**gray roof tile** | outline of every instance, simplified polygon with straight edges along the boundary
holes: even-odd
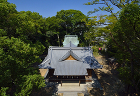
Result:
[[[50,46],[48,50],[48,54],[47,56],[39,66],[41,68],[46,68],[51,69],[51,68],[55,69],[54,74],[55,75],[87,75],[87,70],[85,69],[93,69],[102,68],[103,66],[99,64],[97,60],[94,58],[92,49],[90,48],[92,47],[57,47],[51,46],[51,48]],[[75,59],[78,59],[76,60],[64,60],[67,56],[72,55]]]

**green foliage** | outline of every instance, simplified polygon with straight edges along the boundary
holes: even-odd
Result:
[[[122,49],[127,50],[128,50],[128,47],[129,47],[131,51],[132,49],[133,54],[135,54],[135,60],[137,58],[138,54],[139,42],[140,44],[139,40],[139,36],[140,38],[138,31],[139,33],[139,29],[140,25],[139,27],[140,22],[139,18],[140,14],[140,9],[138,5],[134,4],[131,4],[124,9],[122,11],[120,15],[120,19],[119,20],[116,24],[113,29],[114,38],[116,38],[115,40],[120,44],[118,45],[123,46]],[[126,46],[127,43],[129,46]]]
[[[140,9],[139,4],[140,6],[140,1],[138,0],[97,0],[93,0],[84,4],[87,5],[92,5],[101,4],[106,5],[101,7],[96,8],[92,11],[89,11],[88,13],[89,15],[96,12],[101,11],[106,11],[111,13],[111,15],[102,17],[101,15],[100,18],[98,21],[96,21],[95,25],[107,25],[107,26],[103,28],[99,28],[95,31],[98,32],[104,32],[108,41],[107,47],[109,55],[114,57],[118,60],[116,61],[122,66],[117,70],[120,72],[120,76],[124,83],[130,85],[134,87],[133,89],[136,90],[136,92],[140,94],[139,91],[138,87],[140,79],[139,80],[140,76],[136,74],[138,74],[140,68],[139,63],[140,65],[139,51],[140,45],[139,47],[140,39],[139,41],[140,35],[139,36],[140,29],[139,31],[140,19]],[[88,40],[93,40],[95,39],[91,36],[90,35],[91,32],[95,35],[95,32],[92,31],[90,31],[94,29],[91,29],[88,34],[86,38]],[[113,13],[113,8],[112,6],[118,7],[120,9],[117,13]],[[130,90],[133,92],[135,92],[131,90]]]
[[[0,90],[0,95],[3,96],[7,96],[6,93],[6,91],[10,88],[6,87],[1,87]],[[9,96],[9,95],[8,94],[8,96]]]
[[[44,84],[45,81],[43,77],[40,76],[42,75],[38,75],[34,74],[36,75],[25,75],[21,78],[22,82],[23,83],[20,83],[19,87],[20,86],[17,93],[15,93],[15,96],[29,96],[32,91],[33,90],[37,90],[45,86],[45,82]]]
[[[126,67],[121,67],[118,69],[117,70],[119,71],[119,75],[121,79],[122,79],[125,84],[131,84],[131,79],[130,81],[131,75],[130,74],[131,70],[130,72],[130,67],[124,66]]]
[[[123,80],[125,84],[128,84],[135,87],[135,90],[139,91],[138,88],[139,80],[140,76],[138,74],[137,76],[140,67],[139,65],[140,61],[139,56],[139,47],[140,40],[139,42],[140,35],[139,37],[140,21],[140,8],[138,4],[133,4],[133,3],[128,5],[124,8],[123,8],[121,12],[120,11],[119,20],[112,26],[114,27],[110,30],[112,31],[111,33],[112,37],[110,39],[108,43],[113,50],[111,51],[113,56],[114,56],[122,67],[121,67],[117,70],[120,72],[120,76],[122,80]],[[112,42],[113,40],[114,42],[114,43]]]
[[[60,41],[63,41],[65,35],[71,35],[75,34],[73,35],[78,35],[80,43],[85,42],[84,37],[83,39],[84,32],[85,32],[87,28],[85,24],[86,23],[82,21],[82,19],[87,18],[81,11],[77,10],[69,9],[71,10],[62,10],[58,12],[57,13],[56,18],[60,18],[59,19],[64,21],[60,23],[61,27],[59,30],[60,30],[59,33],[60,39],[61,37]]]
[[[106,0],[92,0],[89,2],[85,3],[85,5],[91,5],[102,4],[108,6],[106,7],[103,6],[103,7],[94,8],[94,11],[89,11],[88,14],[91,14],[97,12],[101,10],[102,11],[106,11],[112,13],[113,13],[113,9],[115,8],[111,7],[111,5],[114,6],[118,7],[119,9],[123,9],[124,8],[128,5],[133,3],[134,4],[139,4],[140,2],[139,0],[108,0],[110,1]],[[116,14],[115,16],[117,16]]]
[[[0,3],[0,28],[5,28],[3,27],[7,26],[8,22],[7,24],[8,21],[7,21],[9,14],[16,13],[17,12],[15,8],[16,8],[16,5],[15,4],[11,4],[6,1],[8,0],[1,0]]]
[[[32,67],[31,66],[32,64],[36,62],[41,62],[41,59],[39,59],[39,55],[41,55],[44,51],[45,47],[43,45],[48,46],[45,41],[47,41],[47,37],[52,36],[48,33],[46,37],[46,33],[48,29],[48,24],[45,18],[44,18],[36,12],[27,11],[27,12],[21,11],[23,12],[17,12],[16,7],[14,4],[7,2],[7,0],[1,0],[0,3],[0,89],[0,93],[2,96],[6,96],[6,94],[18,95],[25,96],[30,94],[34,89],[38,89],[45,86],[45,83],[43,77],[41,77],[38,71],[39,70]]]
[[[30,44],[27,44],[19,39],[12,37],[9,39],[8,37],[5,36],[4,37],[0,37],[0,84],[2,88],[4,85],[5,87],[8,86],[8,87],[11,87],[11,84],[14,82],[16,84],[16,86],[20,84],[24,84],[21,86],[18,87],[19,89],[22,88],[22,87],[26,89],[21,89],[22,90],[21,93],[24,93],[25,95],[24,95],[25,96],[25,95],[28,95],[31,92],[31,89],[35,88],[36,87],[38,86],[38,88],[43,87],[45,83],[44,82],[43,78],[40,75],[36,75],[38,72],[35,73],[35,69],[34,70],[29,67],[32,63],[35,63],[35,62],[40,62],[40,60],[39,57],[36,55],[41,54],[41,51],[40,50],[43,49],[43,48],[40,47],[38,44],[35,47],[31,47]],[[22,82],[28,82],[29,83],[29,86],[25,85],[27,88],[24,87],[23,86],[25,83]],[[27,78],[22,81],[22,78],[25,78],[26,77]],[[30,82],[28,82],[28,79],[31,79],[31,81]],[[29,75],[29,76],[26,77],[26,75]],[[32,87],[29,87],[29,86],[32,86]],[[17,93],[17,94],[20,94],[20,93]],[[38,48],[40,49],[38,50]],[[31,74],[30,76],[29,74]],[[34,85],[33,87],[32,85]],[[28,87],[30,88],[28,89]],[[30,92],[27,91],[30,91]]]
[[[3,48],[3,51],[6,52],[4,53],[10,57],[4,59],[10,60],[8,59],[13,60],[17,61],[15,62],[18,63],[26,68],[31,64],[39,60],[37,60],[38,57],[34,56],[40,53],[39,52],[41,51],[36,50],[38,49],[34,47],[30,47],[30,44],[26,44],[19,39],[13,37],[12,36],[10,40],[8,37],[4,36],[5,37],[1,37],[0,40],[0,48]],[[25,60],[22,58],[26,58],[26,61],[22,61]],[[32,61],[31,59],[32,57]]]
[[[0,37],[7,35],[7,32],[2,29],[0,29]]]
[[[93,46],[92,48],[93,52],[93,56],[96,57],[100,56],[99,55],[98,50],[99,47],[97,46]]]
[[[56,18],[55,16],[52,17],[50,17],[46,18],[46,20],[48,23],[48,32],[47,30],[46,34],[51,34],[51,36],[56,36],[52,38],[49,42],[52,42],[52,45],[56,45],[54,46],[59,45],[60,47],[60,42],[61,44],[60,39],[63,37],[59,38],[59,36],[63,36],[64,34],[64,33],[60,31],[62,29],[61,24],[62,23],[65,21],[60,18]]]
[[[15,82],[20,79],[21,76],[25,74],[24,73],[23,70],[29,67],[32,63],[39,62],[41,61],[37,55],[41,54],[40,53],[40,51],[36,49],[38,48],[33,47],[30,46],[30,44],[27,44],[23,42],[19,39],[12,37],[10,40],[8,37],[4,36],[5,37],[0,37],[0,65],[1,63],[0,68],[0,78],[1,78],[0,80],[1,86],[9,86],[9,83]],[[37,47],[39,48],[41,47]]]
[[[93,51],[94,52],[98,52],[98,48],[100,47],[94,46],[92,47]]]
[[[99,9],[95,8],[94,7],[94,11],[90,11],[88,12],[88,16],[99,11]],[[90,5],[90,3],[87,4]]]

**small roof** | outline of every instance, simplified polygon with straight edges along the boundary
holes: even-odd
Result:
[[[71,41],[66,45],[63,46],[66,47],[77,47],[77,46],[71,43]]]
[[[71,42],[73,44],[72,47],[73,45],[77,47],[79,43],[78,36],[76,35],[65,35],[64,41],[63,44],[64,47],[68,47],[70,46],[66,46]]]
[[[93,51],[92,51],[91,47],[62,47],[50,46],[48,50],[48,54],[47,56],[39,66],[39,68],[42,68],[47,69],[45,68],[51,69],[55,69],[54,71],[54,75],[88,75],[87,70],[88,69],[92,69],[103,68],[103,66],[98,63],[98,62],[93,55]],[[66,58],[70,56],[70,55],[76,59],[77,60],[65,60]]]

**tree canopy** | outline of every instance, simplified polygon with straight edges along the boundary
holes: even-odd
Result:
[[[36,28],[37,23],[30,17],[26,14],[21,13],[16,11],[16,7],[15,5],[10,3],[5,0],[4,0],[0,2],[0,93],[2,96],[11,95],[20,95],[25,96],[30,94],[34,89],[36,90],[40,88],[45,86],[44,78],[40,75],[37,68],[30,67],[33,63],[38,62],[40,62],[39,55],[42,54],[45,48],[39,39],[35,38],[35,35],[37,38],[39,33],[41,37],[41,35],[40,30]],[[30,76],[31,80],[29,78]]]
[[[140,6],[139,8],[140,3],[139,0],[96,0],[92,0],[89,2],[85,3],[85,5],[93,5],[100,4],[104,5],[103,7],[99,7],[94,9],[93,11],[89,11],[89,15],[96,12],[101,11],[106,11],[111,13],[109,16],[105,15],[104,16],[100,16],[100,19],[94,23],[96,24],[94,25],[106,25],[105,27],[99,28],[96,31],[103,33],[106,33],[107,39],[108,40],[107,45],[108,49],[108,53],[110,56],[114,56],[117,60],[121,67],[118,69],[120,77],[128,87],[127,93],[133,94],[136,92],[138,95],[139,93],[140,75],[138,75],[140,71],[140,67],[139,62],[140,64],[139,51],[139,36],[140,32],[139,27],[139,18]],[[86,37],[86,38],[94,40],[95,38],[93,35],[95,35],[95,29],[94,27],[93,31],[94,32],[90,31],[88,37]],[[118,7],[120,10],[116,13],[113,12],[113,6]],[[94,33],[91,36],[90,34]],[[92,20],[94,19],[96,18],[92,18]]]
[[[120,53],[121,54],[116,54],[117,58],[120,60],[121,64],[125,64],[123,66],[124,69],[119,69],[122,73],[121,77],[122,76],[126,76],[130,74],[128,73],[131,73],[130,77],[128,77],[125,78],[125,83],[127,83],[133,85],[136,89],[138,93],[138,89],[139,79],[140,75],[138,75],[140,70],[139,69],[140,66],[139,65],[140,60],[139,55],[139,37],[140,32],[139,29],[139,19],[140,13],[139,15],[140,9],[139,5],[135,4],[131,4],[127,6],[121,11],[119,19],[112,31],[113,32],[111,36],[112,36],[114,41],[115,41],[117,46],[120,49],[116,51]],[[127,74],[122,72],[122,70],[128,72]],[[128,79],[129,78],[129,80],[126,80],[126,78]]]
[[[33,90],[35,90],[40,89],[40,88],[45,86],[44,78],[39,74],[39,72],[38,68],[32,67],[34,63],[38,62],[39,64],[41,61],[38,55],[47,54],[47,48],[50,46],[62,46],[63,39],[66,34],[77,34],[82,43],[84,41],[83,34],[85,32],[86,28],[85,23],[81,20],[86,17],[81,11],[75,10],[62,10],[59,12],[57,12],[56,16],[45,18],[40,15],[36,12],[26,11],[22,11],[18,12],[16,9],[16,5],[11,3],[7,2],[7,0],[1,0],[0,3],[0,94],[3,95],[14,95],[23,96],[30,95]]]

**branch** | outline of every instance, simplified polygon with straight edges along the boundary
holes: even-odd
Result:
[[[130,37],[125,37],[127,38],[128,38],[128,39],[132,45],[133,45],[139,48],[140,46],[140,45],[135,43],[135,41],[134,43]]]
[[[136,56],[129,47],[129,46],[124,40],[123,43],[126,47],[128,52],[130,53],[132,57],[131,57],[133,60],[136,59],[140,62],[140,59],[138,58],[136,58]]]
[[[140,38],[140,34],[136,31],[136,22],[138,21],[135,21],[133,28],[136,33],[137,37]]]
[[[110,7],[106,1],[104,1],[110,10],[111,13],[113,13],[111,9],[110,8]],[[116,16],[116,15],[113,14],[116,18],[118,20]]]
[[[122,46],[117,43],[117,40],[116,42],[111,32],[110,33],[110,34],[113,40],[118,47],[123,51],[124,51],[126,50],[122,49]]]
[[[106,4],[104,3],[93,3],[96,4]]]
[[[84,4],[84,5],[88,5],[99,4],[106,4],[104,3],[92,3],[92,4],[89,2],[85,3]]]
[[[111,1],[113,0],[109,0],[112,4],[116,6],[120,9],[122,9],[118,6],[119,5],[114,3],[114,2]]]
[[[121,0],[120,1],[121,5],[122,3],[124,7],[125,6],[124,3],[121,2]]]

